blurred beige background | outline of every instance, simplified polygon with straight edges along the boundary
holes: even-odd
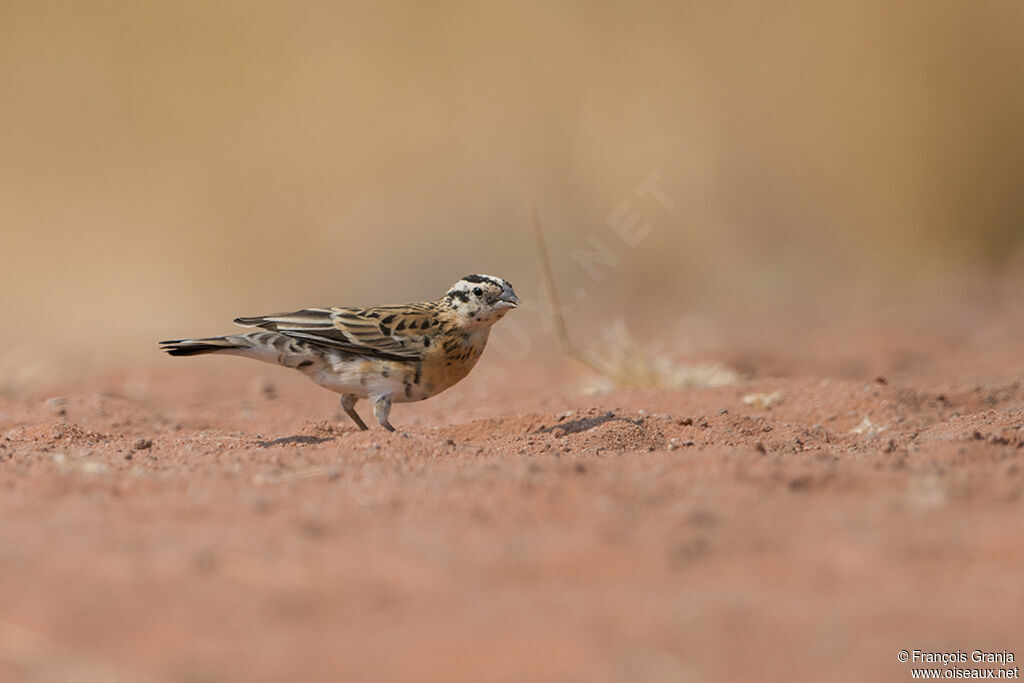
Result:
[[[7,349],[83,357],[98,363],[153,357],[155,339],[226,332],[231,317],[313,305],[356,305],[433,298],[464,273],[489,272],[511,279],[525,298],[536,298],[538,278],[522,202],[535,202],[547,228],[563,292],[580,318],[643,311],[743,310],[830,297],[898,298],[907,292],[937,290],[961,277],[1002,277],[1020,268],[1024,220],[1024,6],[1017,2],[544,2],[15,2],[0,0],[0,225],[3,253],[0,342]],[[625,247],[605,221],[625,200],[654,227],[636,247]],[[594,236],[613,247],[620,262],[596,283],[571,256]],[[676,207],[634,196],[634,187],[656,172]],[[540,314],[526,311],[520,321],[536,325]]]

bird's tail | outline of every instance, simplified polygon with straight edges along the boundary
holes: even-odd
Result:
[[[159,342],[162,350],[173,356],[187,356],[223,352],[237,354],[253,348],[253,343],[243,335],[227,335],[229,336],[192,339],[170,340]]]

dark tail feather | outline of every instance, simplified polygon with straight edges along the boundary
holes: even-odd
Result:
[[[238,344],[225,337],[217,337],[213,338],[159,341],[162,350],[173,356],[187,356],[211,353],[239,348]]]

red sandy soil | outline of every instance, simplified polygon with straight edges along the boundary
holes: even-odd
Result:
[[[909,680],[909,666],[896,660],[899,650],[1009,650],[1024,659],[1024,344],[1018,311],[1012,316],[937,316],[929,323],[758,328],[724,327],[708,354],[747,373],[740,384],[716,388],[583,394],[578,377],[521,362],[512,372],[496,363],[438,398],[391,413],[401,433],[355,432],[337,408],[336,397],[285,371],[233,358],[157,359],[152,366],[0,398],[0,681],[574,681]],[[744,402],[744,396],[778,393],[771,407]]]

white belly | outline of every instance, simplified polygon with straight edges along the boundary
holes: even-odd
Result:
[[[337,393],[351,395],[362,399],[386,395],[394,395],[394,401],[404,400],[398,397],[404,394],[404,384],[401,378],[393,375],[385,377],[378,373],[362,373],[343,370],[339,371],[328,366],[309,374],[310,378],[319,385]]]
[[[351,395],[362,399],[391,396],[393,401],[398,403],[422,400],[439,393],[449,386],[438,386],[436,382],[425,382],[421,370],[418,374],[416,366],[392,361],[372,360],[351,360],[329,359],[324,362],[310,367],[305,373],[316,383],[336,393]]]

